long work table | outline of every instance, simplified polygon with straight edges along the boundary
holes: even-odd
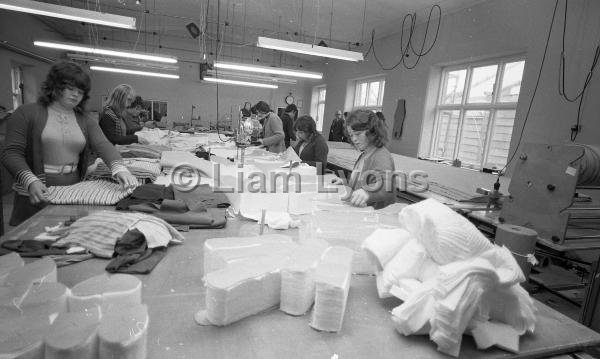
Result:
[[[394,329],[389,311],[402,303],[396,299],[378,299],[374,276],[353,275],[342,331],[338,333],[317,332],[308,326],[310,314],[298,317],[290,316],[276,309],[244,319],[225,327],[199,326],[194,321],[195,312],[204,308],[205,289],[203,285],[203,244],[206,239],[215,237],[246,236],[258,234],[257,223],[233,218],[223,230],[193,230],[184,233],[185,243],[169,247],[166,256],[150,274],[137,276],[143,281],[142,297],[149,308],[150,322],[148,341],[148,358],[334,358],[427,358],[449,358],[436,350],[435,344],[425,336],[403,336]],[[537,301],[538,315],[535,334],[520,337],[520,354],[516,355],[494,348],[483,351],[477,350],[471,337],[464,336],[460,358],[522,358],[545,357],[579,351],[584,348],[600,344],[600,334],[574,321]],[[83,213],[108,208],[84,206],[49,206],[5,235],[2,240],[32,237],[43,231],[45,227]],[[58,280],[70,287],[88,278],[103,272],[108,260],[94,259],[58,268]],[[303,228],[277,232],[298,239]]]

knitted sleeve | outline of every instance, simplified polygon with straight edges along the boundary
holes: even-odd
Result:
[[[136,135],[122,135],[121,120],[113,111],[109,109],[105,109],[102,114],[100,118],[99,123],[100,127],[104,133],[105,137],[113,144],[119,144],[124,145],[126,144],[137,143],[138,139]]]

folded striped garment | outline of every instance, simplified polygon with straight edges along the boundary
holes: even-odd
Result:
[[[50,203],[55,204],[88,205],[114,205],[122,199],[128,196],[133,192],[133,188],[127,189],[123,189],[121,185],[113,181],[103,180],[94,180],[81,182],[68,186],[52,186],[48,187],[48,198]]]
[[[123,158],[140,158],[138,157],[149,158],[160,159],[162,151],[168,151],[171,149],[169,147],[157,145],[128,144],[130,145],[115,145],[116,149],[120,152]]]
[[[108,211],[98,211],[87,216],[80,218],[71,225],[69,233],[66,237],[59,239],[53,246],[61,247],[75,245],[83,247],[87,249],[96,256],[110,259],[113,255],[115,244],[125,233],[131,229],[137,229],[144,234],[149,248],[165,247],[170,243],[182,243],[184,237],[174,228],[163,220],[150,215],[139,213],[131,213]]]
[[[153,182],[160,175],[161,171],[160,159],[138,158],[129,158],[123,159],[123,163],[134,176],[139,179],[149,179]],[[109,167],[102,161],[98,160],[95,170],[86,176],[90,179],[105,178],[112,178],[112,173]]]

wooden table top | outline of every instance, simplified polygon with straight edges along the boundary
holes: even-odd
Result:
[[[353,275],[343,327],[340,333],[324,333],[313,330],[308,325],[310,315],[296,317],[287,315],[276,309],[241,320],[226,327],[198,326],[193,319],[195,312],[204,308],[205,289],[203,285],[203,244],[207,238],[257,234],[258,224],[232,218],[223,230],[195,230],[183,234],[187,238],[183,244],[170,247],[166,256],[150,274],[137,276],[143,281],[143,302],[149,306],[150,320],[148,343],[148,358],[330,358],[336,354],[341,358],[446,358],[426,336],[403,337],[393,328],[390,311],[402,303],[394,298],[378,299],[374,276]],[[537,301],[538,317],[535,334],[523,336],[520,341],[521,353],[515,356],[496,348],[483,351],[477,350],[471,337],[464,336],[461,354],[461,358],[497,358],[508,357],[529,358],[574,352],[586,347],[600,344],[600,335]],[[2,239],[24,238],[38,234],[47,226],[80,213],[105,208],[84,206],[49,206],[7,234]],[[58,269],[58,280],[70,287],[92,276],[102,273],[108,260],[92,259]],[[299,229],[277,232],[299,238]]]

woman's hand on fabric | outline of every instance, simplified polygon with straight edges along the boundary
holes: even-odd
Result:
[[[365,190],[361,188],[353,192],[351,198],[350,197],[350,202],[353,206],[360,207],[365,207],[367,206],[367,202],[369,199],[369,193],[365,191]]]
[[[30,201],[33,204],[47,203],[49,200],[47,196],[48,192],[47,188],[41,181],[37,180],[30,184],[28,188],[29,195]]]
[[[136,177],[132,175],[129,171],[120,171],[115,174],[115,177],[120,184],[121,184],[123,188],[127,190],[128,189],[134,188],[138,186],[138,181]]]

